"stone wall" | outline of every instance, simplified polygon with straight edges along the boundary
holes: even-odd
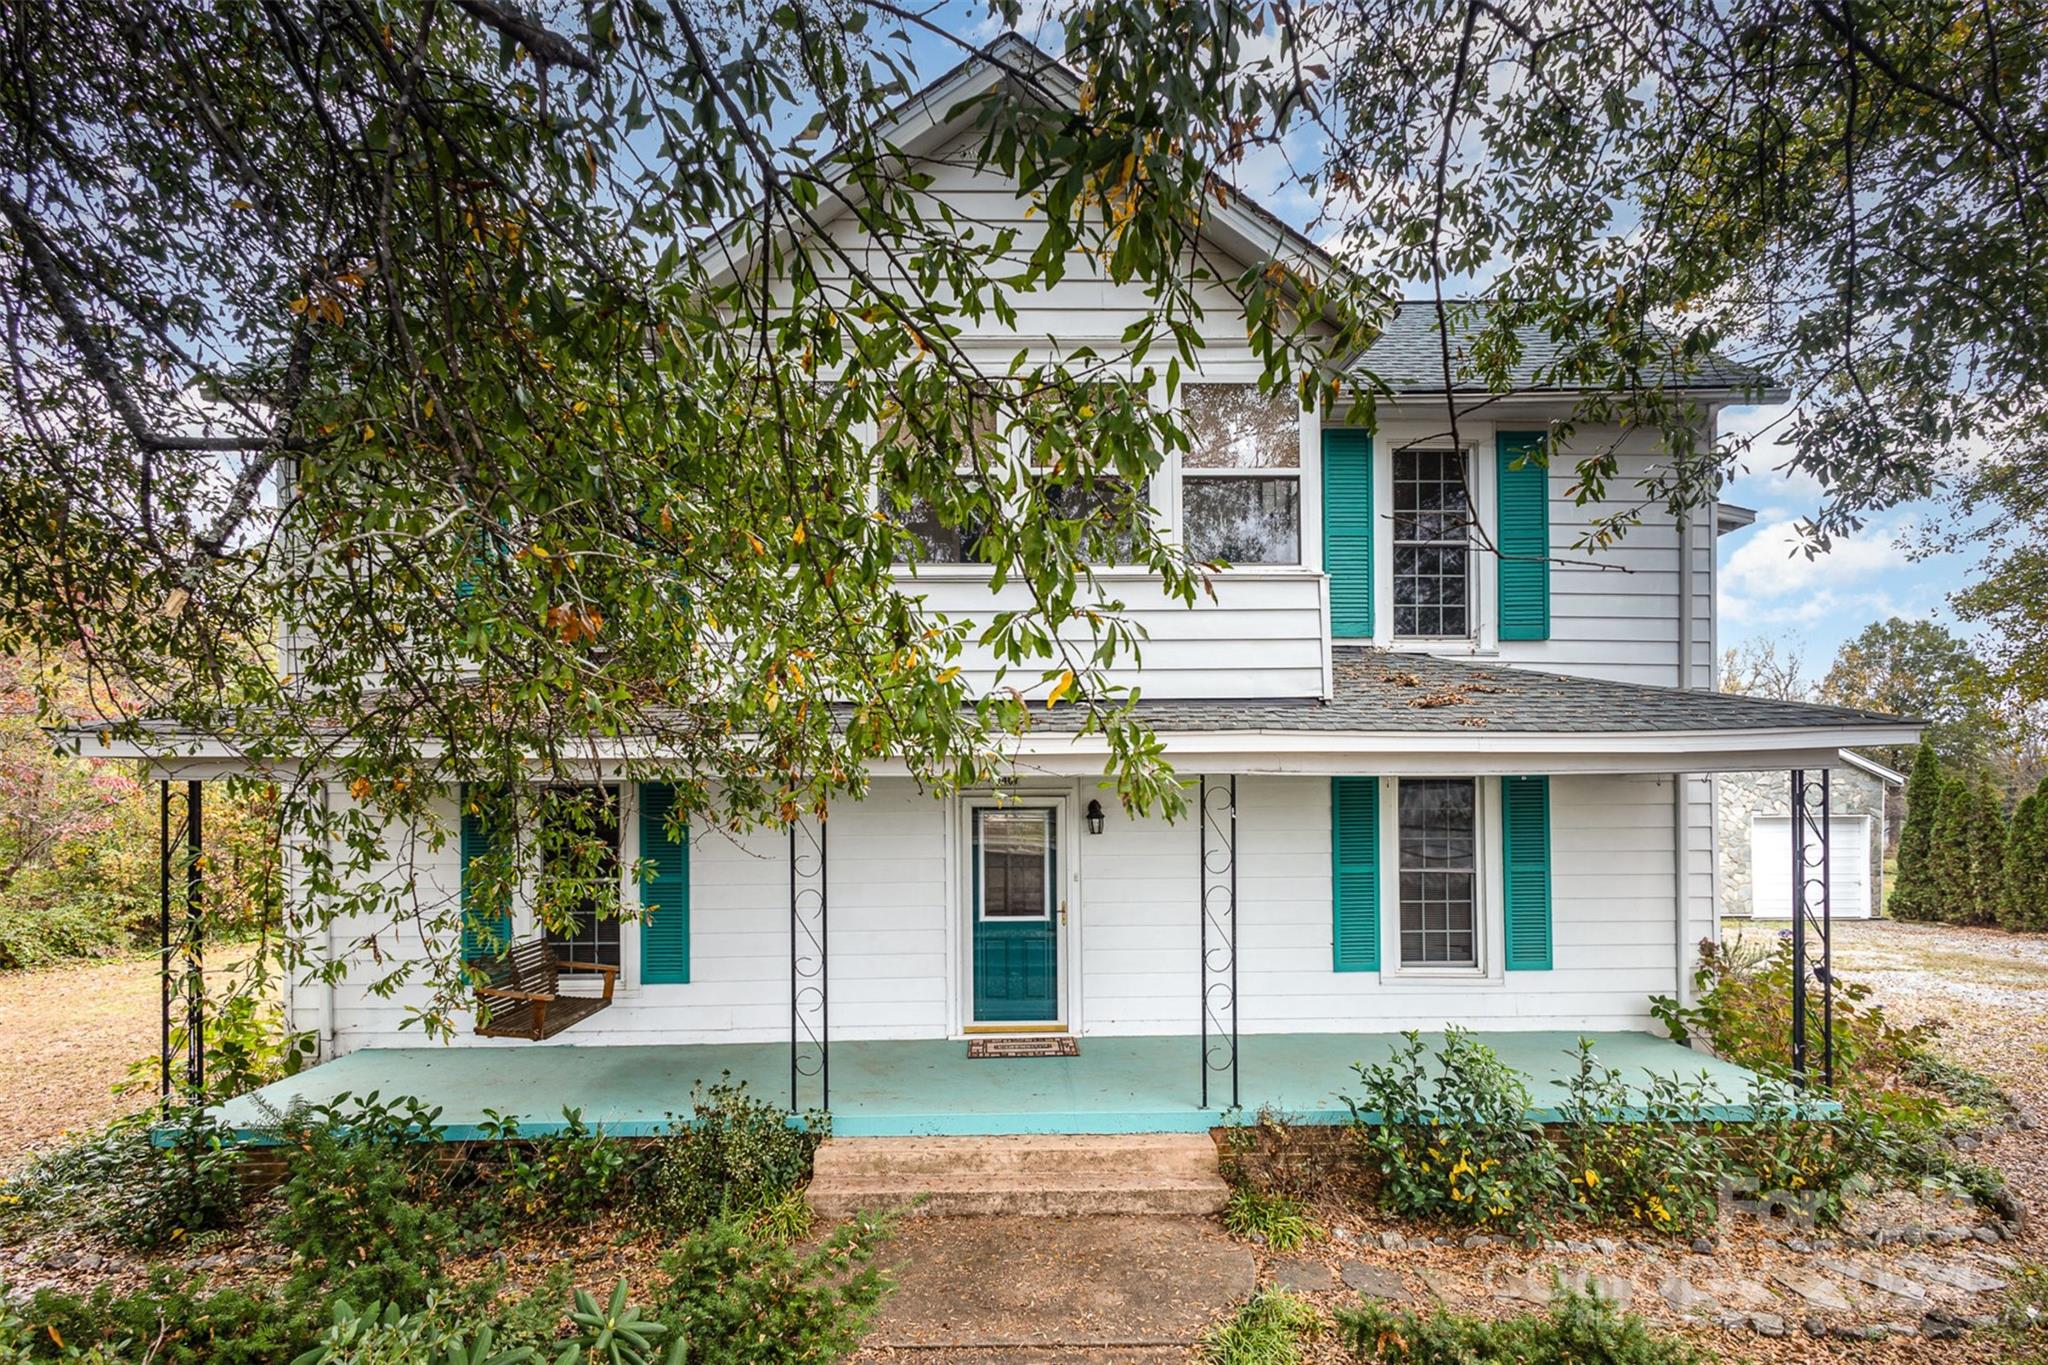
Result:
[[[1751,821],[1754,814],[1787,815],[1791,814],[1790,777],[1786,770],[1722,774],[1717,777],[1721,912],[1725,916],[1748,916],[1751,912]],[[1833,815],[1870,815],[1870,848],[1871,908],[1874,916],[1883,904],[1886,782],[1860,769],[1842,765],[1830,770],[1830,810]],[[1775,855],[1789,857],[1789,850],[1777,850]]]

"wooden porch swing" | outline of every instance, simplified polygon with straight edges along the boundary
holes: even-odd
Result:
[[[542,1041],[611,1006],[619,967],[558,958],[555,948],[544,937],[510,945],[501,957],[477,964],[486,979],[476,990],[479,1005],[477,1035]],[[563,994],[559,989],[560,976],[567,971],[603,974],[602,995]]]

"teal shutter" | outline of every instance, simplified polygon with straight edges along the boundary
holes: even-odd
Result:
[[[1334,969],[1339,972],[1379,970],[1380,963],[1379,868],[1379,781],[1373,777],[1334,777],[1331,786],[1331,812]]]
[[[1497,530],[1499,638],[1504,641],[1541,641],[1550,638],[1550,566],[1548,469],[1542,432],[1502,432],[1497,435],[1498,526]]]
[[[1371,434],[1363,430],[1339,429],[1322,432],[1322,511],[1324,531],[1323,567],[1329,577],[1332,635],[1338,638],[1369,638],[1373,632],[1372,547],[1374,485]]]
[[[664,783],[642,783],[639,789],[640,858],[652,867],[653,877],[641,884],[640,953],[640,979],[643,984],[687,984],[690,980],[690,925],[689,849],[686,841],[671,840],[666,826],[674,804],[674,787]]]
[[[1507,970],[1549,970],[1553,965],[1549,791],[1547,776],[1501,778],[1503,855],[1505,891],[1505,963]]]
[[[489,855],[493,849],[482,816],[474,807],[465,787],[462,797],[459,843],[461,866],[460,900],[462,909],[461,945],[463,961],[472,962],[501,954],[511,941],[512,927],[509,904],[491,922],[481,919],[477,907],[478,893],[471,863]]]

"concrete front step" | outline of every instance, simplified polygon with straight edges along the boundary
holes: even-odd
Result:
[[[1205,1216],[1221,1208],[1228,1191],[1219,1173],[1215,1146],[1206,1134],[1183,1135],[966,1137],[834,1139],[820,1148],[808,1197],[823,1218],[845,1217],[856,1211],[909,1207],[924,1215],[1130,1216],[1147,1214]]]

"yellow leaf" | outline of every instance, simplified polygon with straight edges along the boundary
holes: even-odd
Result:
[[[373,790],[370,783],[366,778],[358,776],[349,783],[350,794],[357,801],[367,800]]]
[[[759,555],[765,552],[764,543],[750,531],[746,536],[754,554]]]
[[[805,543],[806,537],[805,527],[802,523],[798,523],[794,529],[792,538],[794,543],[799,546]]]
[[[1046,698],[1046,705],[1049,710],[1060,701],[1074,686],[1075,676],[1072,670],[1063,670],[1062,676],[1054,683]]]
[[[937,681],[941,684],[949,683],[960,674],[961,670],[958,666],[945,668],[938,676]]]

